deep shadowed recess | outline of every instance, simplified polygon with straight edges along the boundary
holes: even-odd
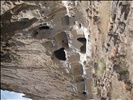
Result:
[[[64,48],[61,48],[55,51],[54,52],[54,53],[57,59],[58,58],[60,60],[64,60],[65,62],[66,58],[65,55],[66,57],[65,53]]]

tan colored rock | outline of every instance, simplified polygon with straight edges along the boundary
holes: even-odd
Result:
[[[4,89],[24,93],[28,97],[34,100],[90,100],[92,99],[99,100],[107,98],[116,99],[131,100],[132,90],[128,88],[126,83],[133,82],[132,70],[133,40],[132,30],[133,10],[133,1],[2,1],[1,24],[2,33],[1,54],[1,71],[2,69],[1,78],[1,89]],[[118,71],[113,68],[117,65],[121,66]],[[126,76],[121,73],[125,72],[130,73]],[[93,68],[96,62],[98,68]],[[92,73],[96,75],[92,78]],[[117,80],[121,77],[121,81]],[[94,84],[95,80],[98,84]],[[102,76],[97,76],[100,74]]]

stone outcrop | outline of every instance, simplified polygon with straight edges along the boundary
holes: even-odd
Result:
[[[1,22],[1,36],[2,40],[1,45],[1,68],[2,72],[1,77],[1,89],[5,89],[13,91],[20,92],[24,93],[26,97],[30,97],[34,100],[88,100],[92,99],[101,100],[107,100],[116,99],[113,93],[115,85],[113,80],[117,79],[125,85],[125,95],[121,97],[121,92],[117,94],[123,99],[131,100],[132,90],[132,72],[133,74],[132,65],[132,58],[133,52],[132,36],[133,6],[133,2],[129,1],[2,1]]]

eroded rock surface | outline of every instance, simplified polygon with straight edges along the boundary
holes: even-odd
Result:
[[[114,100],[118,99],[127,100],[132,100],[133,90],[133,68],[132,70],[133,50],[133,32],[132,26],[133,18],[133,1],[2,1],[1,22],[1,39],[2,37],[1,46],[1,89],[5,89],[9,90],[23,93],[34,100],[89,100],[93,99],[98,100]]]

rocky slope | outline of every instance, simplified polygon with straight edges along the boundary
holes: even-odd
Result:
[[[131,1],[19,1],[15,1],[2,1],[1,4],[1,89],[4,89],[24,93],[26,97],[32,98],[34,100],[89,100],[93,99],[98,100],[115,100],[119,99],[124,100],[133,100],[133,65],[132,67],[133,57],[133,2]]]

